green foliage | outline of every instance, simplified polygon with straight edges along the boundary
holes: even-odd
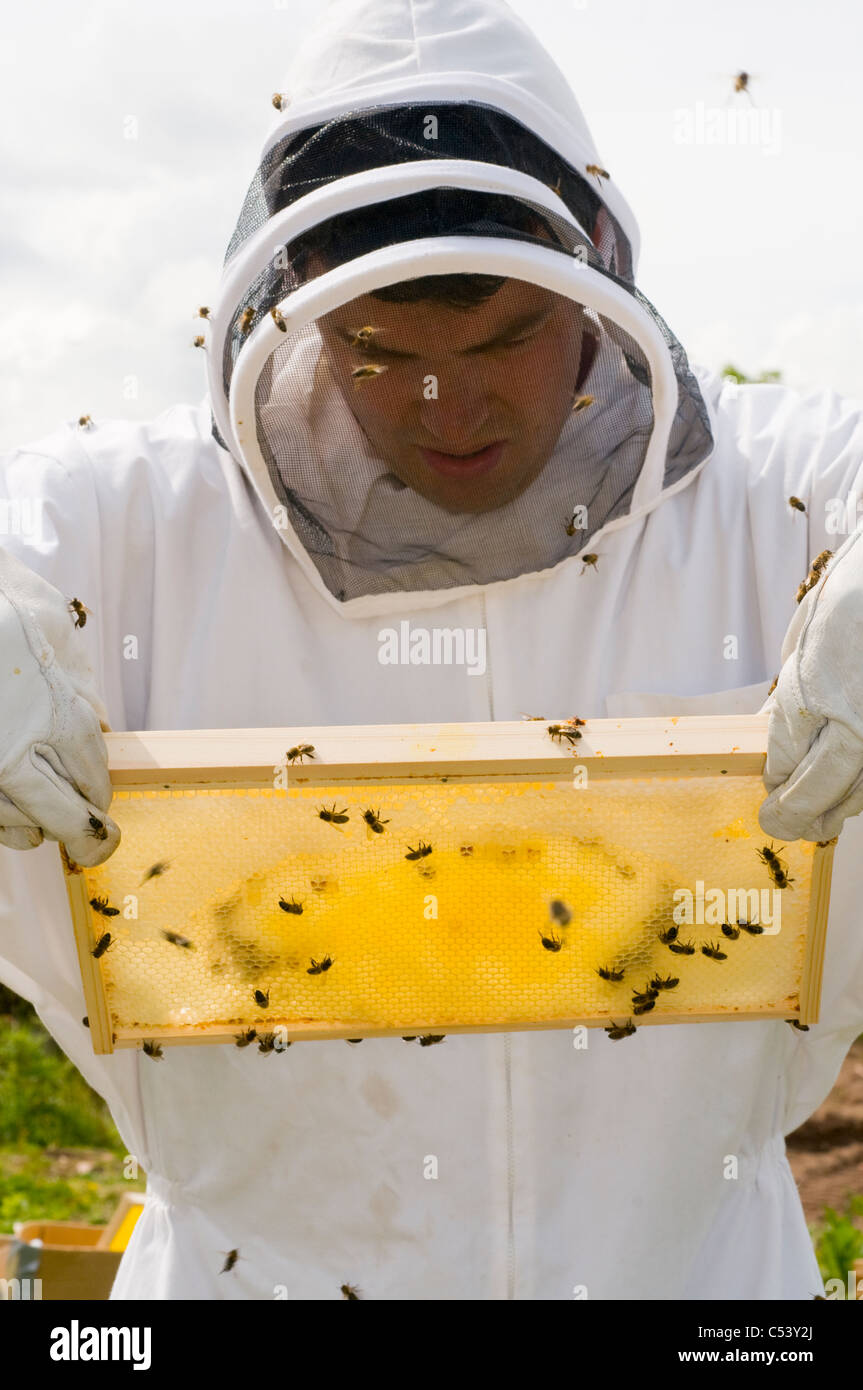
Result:
[[[824,1279],[838,1279],[845,1283],[848,1273],[855,1261],[863,1259],[863,1227],[854,1220],[863,1216],[863,1195],[850,1197],[843,1214],[839,1214],[831,1207],[824,1208],[824,1220],[812,1233],[820,1271]]]
[[[0,1020],[0,1146],[78,1146],[103,1148],[122,1151],[123,1146],[104,1103],[38,1024],[20,1026]]]
[[[15,1222],[32,1220],[53,1221],[82,1221],[91,1224],[104,1224],[113,1212],[120,1194],[129,1190],[143,1190],[145,1183],[144,1175],[133,1181],[123,1180],[123,1161],[120,1156],[107,1152],[88,1154],[86,1161],[75,1162],[76,1157],[83,1160],[83,1155],[44,1153],[30,1149],[26,1154],[0,1152],[0,1231],[11,1232]],[[82,1172],[68,1171],[76,1166],[89,1171]]]
[[[37,1017],[31,1004],[6,986],[0,984],[0,1016],[7,1015],[19,1022],[30,1020],[36,1021]]]
[[[775,384],[781,381],[781,371],[775,370],[764,370],[756,377],[749,377],[733,365],[728,363],[722,370],[721,375],[740,384]]]

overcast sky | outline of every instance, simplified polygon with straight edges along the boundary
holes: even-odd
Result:
[[[0,47],[0,98],[3,108],[0,178],[5,195],[0,235],[3,307],[0,347],[0,448],[35,440],[79,413],[147,418],[179,400],[200,401],[206,389],[203,358],[192,346],[195,306],[215,299],[222,258],[272,116],[271,96],[323,0],[183,0],[84,4],[69,0],[6,9]],[[776,368],[796,388],[830,387],[863,400],[863,116],[859,57],[863,43],[863,8],[854,0],[651,0],[511,0],[565,70],[593,130],[604,167],[611,171],[639,220],[643,239],[639,282],[694,360],[719,369],[730,359],[750,373]],[[733,74],[747,69],[760,124],[757,144],[739,143],[746,96],[733,96]],[[707,143],[707,127],[722,131],[722,143]]]

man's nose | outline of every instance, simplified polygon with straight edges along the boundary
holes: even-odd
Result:
[[[482,389],[471,390],[463,384],[437,382],[438,399],[423,399],[421,407],[421,419],[423,427],[430,439],[434,439],[441,452],[469,453],[490,443],[487,427],[491,416],[491,404],[487,393]]]

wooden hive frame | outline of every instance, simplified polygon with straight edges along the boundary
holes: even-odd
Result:
[[[111,780],[116,791],[250,789],[274,787],[274,771],[284,760],[286,750],[301,744],[313,745],[316,757],[289,766],[287,788],[367,783],[373,800],[388,785],[570,780],[574,761],[585,767],[592,782],[660,775],[678,778],[728,775],[761,778],[766,754],[767,714],[753,716],[604,719],[587,721],[576,748],[548,737],[549,720],[436,725],[398,725],[116,733],[106,734]],[[92,955],[92,917],[84,875],[61,848],[93,1044],[97,1054],[141,1044],[142,1031],[113,1030],[101,971]],[[805,1025],[818,1019],[833,848],[834,841],[814,850],[805,952],[797,1020]],[[214,1026],[147,1029],[146,1036],[165,1043],[232,1042],[237,1029]],[[394,1029],[291,1023],[291,1039],[393,1036]],[[661,1015],[644,1023],[717,1021],[717,1014],[688,1014],[685,1019]],[[788,1011],[772,1010],[722,1016],[723,1020],[783,1017]],[[553,1027],[599,1026],[601,1020],[574,1017]],[[498,1031],[488,1026],[447,1026],[446,1032]],[[550,1027],[526,1021],[505,1025],[506,1030]]]

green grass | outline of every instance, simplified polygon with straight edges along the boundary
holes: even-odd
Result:
[[[824,1209],[822,1221],[811,1233],[821,1274],[824,1279],[838,1279],[845,1283],[848,1273],[855,1261],[863,1259],[863,1225],[859,1224],[863,1216],[863,1195],[850,1197],[842,1215],[829,1207]]]
[[[100,1225],[109,1219],[122,1192],[145,1189],[144,1174],[134,1181],[123,1179],[123,1156],[106,1151],[42,1151],[29,1145],[26,1150],[0,1150],[0,1232],[11,1233],[14,1223],[33,1220],[85,1222]]]
[[[38,1023],[29,1022],[22,1024],[0,1019],[0,1148],[31,1146],[45,1147],[53,1146],[113,1149],[122,1152],[123,1146],[106,1106]]]

